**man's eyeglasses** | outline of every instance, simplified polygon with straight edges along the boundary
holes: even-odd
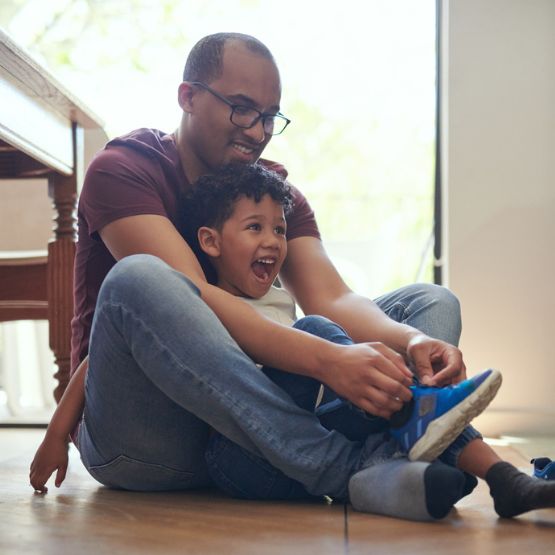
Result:
[[[240,128],[249,129],[253,127],[262,119],[264,133],[271,135],[278,135],[282,133],[291,121],[279,112],[276,114],[268,113],[264,113],[254,108],[244,105],[234,104],[222,95],[204,83],[203,82],[193,81],[190,85],[198,86],[206,90],[231,108],[230,120],[232,124]]]

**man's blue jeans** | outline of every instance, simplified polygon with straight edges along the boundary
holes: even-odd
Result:
[[[83,463],[95,479],[110,487],[144,491],[188,489],[211,484],[204,457],[211,427],[230,440],[302,485],[308,494],[346,498],[349,478],[365,464],[369,452],[375,453],[374,446],[366,442],[347,439],[342,433],[324,428],[314,413],[298,406],[287,393],[266,376],[240,349],[188,279],[158,259],[148,255],[134,255],[119,261],[106,277],[99,295],[91,335],[84,413],[77,440]],[[459,303],[446,289],[428,285],[416,285],[378,300],[381,307],[395,319],[412,325],[431,335],[456,343],[460,332]]]

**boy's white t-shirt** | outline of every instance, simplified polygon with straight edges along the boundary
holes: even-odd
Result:
[[[266,295],[258,299],[243,298],[244,301],[248,303],[265,316],[283,325],[292,326],[297,319],[295,302],[291,294],[285,289],[272,286]],[[314,408],[316,409],[321,402],[323,396],[324,390],[323,386],[320,386]],[[257,364],[258,368],[263,365]]]
[[[295,302],[291,294],[285,289],[272,286],[268,292],[262,297],[258,299],[243,298],[244,301],[248,303],[265,316],[283,325],[292,326],[297,319],[296,313]]]

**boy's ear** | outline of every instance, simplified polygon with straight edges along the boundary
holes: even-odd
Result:
[[[197,235],[200,247],[209,257],[215,258],[220,255],[220,237],[218,231],[215,229],[204,226],[199,228]]]

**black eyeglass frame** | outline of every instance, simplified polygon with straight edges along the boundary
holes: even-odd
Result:
[[[239,128],[248,129],[253,128],[261,119],[263,126],[264,132],[273,136],[280,135],[287,127],[292,121],[279,112],[275,114],[261,112],[255,108],[248,106],[234,103],[204,83],[199,81],[192,81],[188,83],[194,86],[198,86],[206,90],[231,108],[230,119],[231,123]],[[239,124],[238,124],[232,119],[238,108],[248,109],[259,114],[248,126]],[[283,128],[277,133],[267,131],[266,126],[266,121],[270,121],[275,122],[275,118],[285,121]]]

